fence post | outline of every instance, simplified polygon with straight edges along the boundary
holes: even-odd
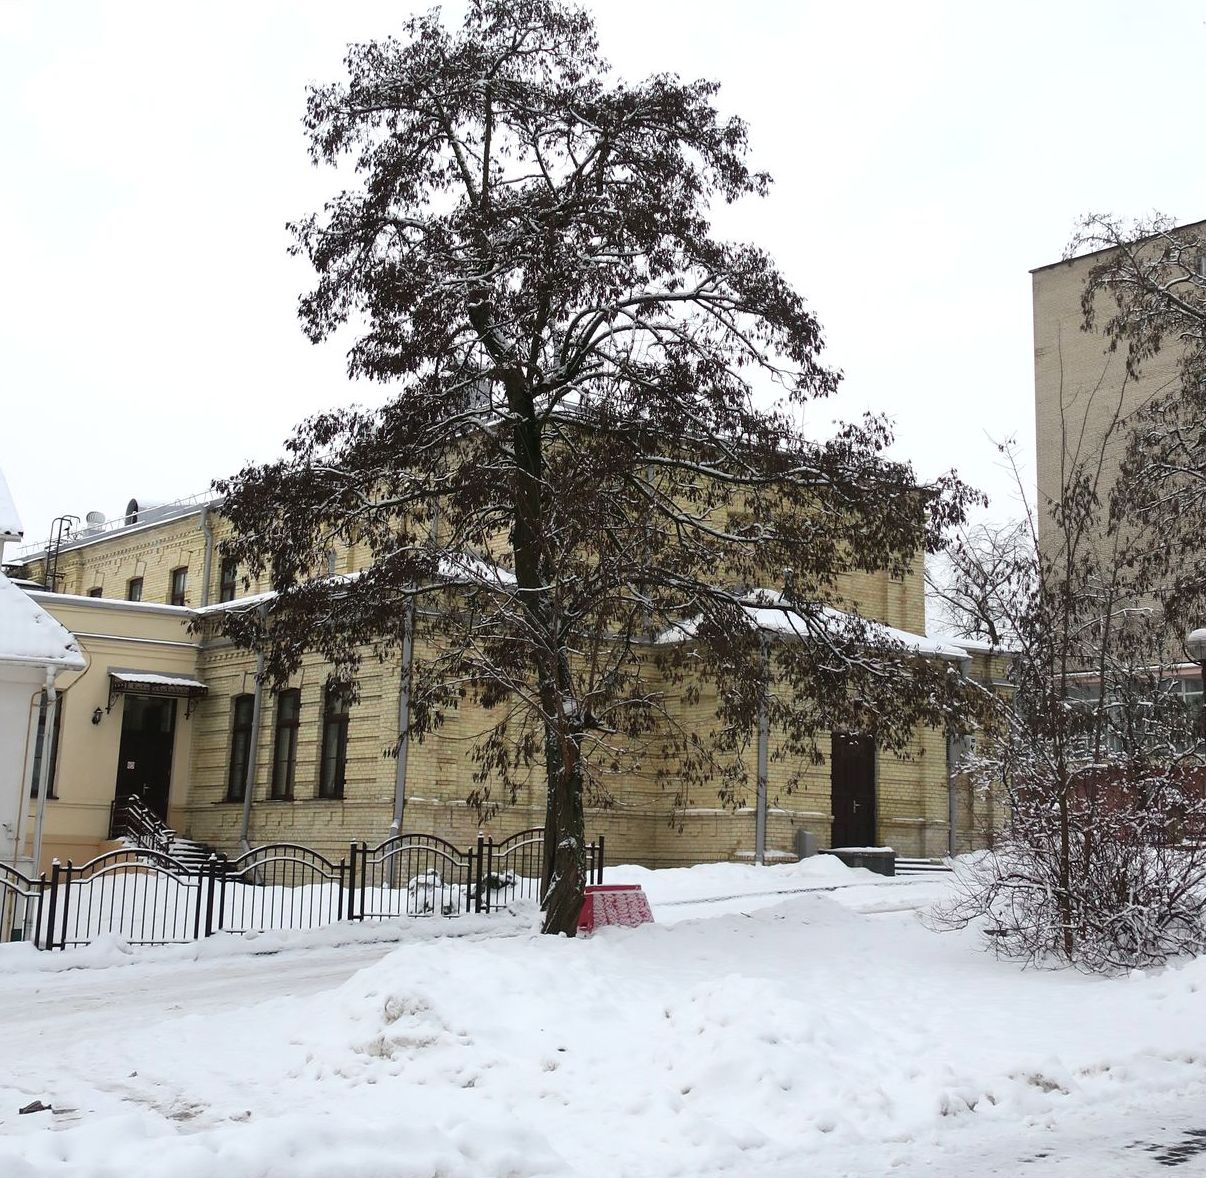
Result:
[[[347,879],[347,860],[343,858],[338,865],[339,881],[337,907],[337,922],[342,922],[344,918],[344,904]]]
[[[206,895],[205,902],[204,937],[209,938],[213,933],[214,892],[217,881],[217,873],[216,869],[217,859],[216,854],[212,854],[203,869],[204,874],[203,883]]]
[[[362,858],[361,867],[359,875],[360,879],[360,903],[358,920],[364,921],[366,906],[366,883],[368,852],[367,843],[362,841],[360,848]]]
[[[71,882],[74,869],[70,858],[62,872],[67,876],[63,894],[62,913],[62,934],[60,938],[59,948],[64,951],[67,947],[66,943],[71,894]]]
[[[215,932],[224,930],[225,910],[225,894],[229,877],[229,864],[225,854],[219,854],[214,869],[218,879],[218,901],[213,931]]]
[[[481,913],[483,909],[483,884],[485,876],[484,871],[485,839],[483,834],[480,830],[477,837],[476,850],[475,905],[474,909],[475,913]],[[485,911],[489,912],[489,902],[488,899],[485,903]],[[490,840],[491,849],[493,840]]]
[[[347,884],[348,888],[348,894],[346,908],[346,919],[351,921],[356,919],[355,914],[356,860],[357,848],[354,841],[350,844],[348,876]]]
[[[37,899],[34,908],[33,941],[36,948],[41,949],[47,947],[40,943],[43,924],[42,919],[46,892],[48,887],[48,882],[45,872],[42,872],[38,879]],[[22,911],[23,927],[23,936],[29,937],[29,909],[28,901]]]
[[[200,939],[202,926],[201,918],[205,900],[204,893],[208,892],[207,864],[202,864],[197,867],[197,890],[193,926],[193,941]],[[187,875],[193,874],[190,870]]]
[[[55,937],[54,932],[58,901],[58,890],[61,872],[61,866],[59,861],[56,857],[52,862],[50,903],[45,932],[45,943],[39,947],[51,950],[55,949]]]
[[[597,839],[596,864],[596,879],[595,881],[598,885],[603,883],[605,837],[601,832]]]

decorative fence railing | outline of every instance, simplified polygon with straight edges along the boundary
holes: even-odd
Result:
[[[62,949],[83,945],[111,933],[133,944],[153,945],[190,942],[221,932],[240,933],[313,928],[338,922],[490,912],[516,899],[538,899],[543,861],[543,831],[537,827],[496,843],[482,835],[466,852],[433,835],[402,834],[373,847],[351,843],[347,856],[336,862],[311,849],[288,843],[264,845],[232,859],[217,854],[197,867],[154,848],[134,846],[109,851],[80,866],[55,862],[49,874],[33,879],[0,864],[0,941],[29,940],[42,949]],[[587,845],[587,883],[603,882],[604,838]]]

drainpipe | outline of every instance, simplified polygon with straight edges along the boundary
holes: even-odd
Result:
[[[956,785],[955,780],[961,753],[962,739],[956,736],[953,730],[948,728],[946,743],[946,755],[948,806],[948,855],[953,858],[957,853],[958,842]],[[966,681],[972,660],[968,657],[955,660],[957,671],[961,681]]]
[[[946,744],[947,776],[948,780],[948,856],[954,857],[958,842],[957,821],[957,805],[955,789],[955,780],[958,757],[958,742],[953,732],[948,730]]]
[[[203,607],[209,605],[210,595],[210,584],[214,543],[214,536],[208,504],[202,508],[201,521],[201,527],[204,532],[204,551],[202,577],[201,600],[199,604]]]
[[[22,870],[18,861],[23,858],[28,817],[29,785],[31,781],[37,738],[37,723],[39,715],[39,702],[44,688],[39,686],[31,695],[28,707],[29,720],[20,780],[19,803],[14,834],[12,867]],[[1,858],[0,862],[7,862]]]
[[[54,722],[57,705],[57,694],[55,688],[55,670],[47,667],[45,688],[47,699],[46,715],[42,739],[41,756],[39,771],[38,794],[32,853],[33,859],[33,874],[37,874],[39,870],[42,842],[46,799],[49,787],[49,772],[52,747]]]
[[[769,726],[768,696],[770,685],[769,644],[764,636],[761,641],[761,652],[763,676],[763,689],[759,705],[758,724],[757,781],[755,841],[755,865],[765,864],[766,841]]]
[[[250,851],[249,829],[253,789],[255,780],[262,709],[263,685],[265,666],[265,657],[262,641],[257,654],[252,722],[249,738],[249,746],[244,787],[243,807],[240,834],[240,844],[243,852]],[[259,608],[262,623],[266,617],[267,606],[262,604]]]
[[[415,600],[412,595],[409,604],[402,649],[402,660],[398,723],[400,733],[395,780],[394,813],[389,833],[390,837],[395,837],[401,833],[404,816],[406,779],[409,736],[410,697],[412,678],[413,656],[413,635],[415,620]]]
[[[413,639],[416,615],[415,596],[409,599],[401,656],[402,663],[398,718],[399,743],[395,779],[394,810],[388,837],[395,837],[401,833],[404,819],[406,776],[409,744],[410,704],[413,662]],[[431,499],[429,530],[429,544],[437,549],[439,541],[439,501],[437,496]],[[417,584],[408,586],[412,593],[417,589]]]

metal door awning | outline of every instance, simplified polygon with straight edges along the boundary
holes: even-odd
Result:
[[[167,673],[117,669],[110,668],[109,673],[109,697],[106,711],[110,711],[118,696],[127,693],[172,698],[186,698],[186,718],[191,714],[196,702],[207,695],[208,687],[204,682],[185,676]]]

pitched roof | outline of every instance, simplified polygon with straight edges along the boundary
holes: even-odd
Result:
[[[87,664],[73,635],[25,592],[0,573],[0,663],[21,663],[68,669],[83,669]]]

